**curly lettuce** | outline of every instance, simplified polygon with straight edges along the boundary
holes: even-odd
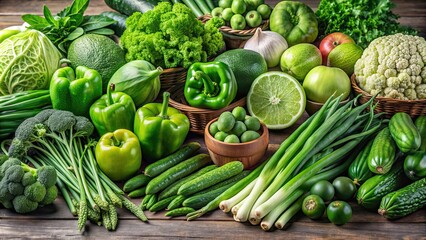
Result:
[[[62,56],[60,52],[46,36],[37,30],[27,30],[4,40],[0,45],[0,96],[29,90],[48,89],[50,80],[55,70],[59,68]]]

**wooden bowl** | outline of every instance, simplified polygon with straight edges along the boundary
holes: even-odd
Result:
[[[267,128],[265,124],[261,124],[261,128],[259,131],[260,137],[252,141],[243,143],[226,143],[215,139],[209,132],[209,126],[218,119],[216,118],[210,121],[206,126],[204,133],[205,144],[212,159],[215,164],[219,166],[223,165],[229,162],[237,160],[242,162],[245,169],[251,169],[260,164],[266,151],[268,147],[269,139],[269,133]]]

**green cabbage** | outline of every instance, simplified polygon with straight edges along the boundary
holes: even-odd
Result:
[[[60,52],[44,34],[36,30],[28,30],[10,37],[0,43],[0,96],[28,90],[43,89],[48,89],[51,77],[56,69],[60,67],[60,60],[62,56]]]

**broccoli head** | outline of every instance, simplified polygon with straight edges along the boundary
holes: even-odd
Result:
[[[15,196],[9,192],[9,181],[7,181],[4,177],[0,182],[0,202],[11,201]]]
[[[11,167],[17,165],[19,166],[21,163],[21,161],[19,159],[15,158],[10,158],[4,162],[0,167],[0,176],[3,178],[5,176],[5,172]]]
[[[47,121],[48,118],[56,111],[58,110],[52,109],[46,109],[44,110],[43,110],[34,116],[34,118],[38,120],[38,121],[42,123],[46,121]]]
[[[43,206],[47,205],[52,204],[57,197],[58,193],[58,187],[57,189],[56,185],[54,185],[46,189],[46,193],[44,198],[43,198],[41,202],[39,202],[39,205]]]
[[[12,203],[13,203],[14,210],[18,213],[22,213],[22,214],[31,212],[37,209],[38,205],[38,203],[34,201],[31,200],[24,195],[20,195],[14,198]]]
[[[14,182],[9,182],[8,187],[9,193],[10,193],[15,196],[22,195],[24,192],[24,185],[23,187],[22,183]]]
[[[57,174],[56,169],[52,166],[43,166],[37,169],[37,179],[45,188],[49,188],[55,185],[55,184],[57,180]]]
[[[181,3],[171,4],[168,2],[160,2],[151,10],[143,14],[139,13],[135,13],[126,19],[126,29],[121,37],[120,42],[126,54],[126,61],[141,60],[145,60],[150,62],[154,65],[166,68],[181,67],[188,68],[192,63],[201,61],[203,62],[207,61],[207,57],[215,56],[224,46],[222,35],[218,28],[224,25],[224,21],[214,18],[205,24],[198,20],[192,11],[185,5]],[[190,51],[181,50],[183,49],[190,49]]]
[[[39,120],[33,117],[29,118],[28,118],[21,123],[18,127],[15,132],[15,138],[16,138],[23,141],[30,140],[30,139],[34,134],[34,126],[37,124],[41,123]]]
[[[31,172],[26,172],[22,178],[22,181],[21,182],[24,187],[32,184],[36,182],[37,180],[37,176],[36,176]]]
[[[74,126],[74,130],[78,136],[91,136],[94,131],[94,126],[91,121],[87,118],[82,116],[75,116],[76,122]]]
[[[56,111],[52,113],[45,123],[50,130],[54,132],[58,132],[60,133],[64,132],[73,128],[76,122],[76,120],[75,116],[72,112],[68,111],[60,110],[56,110]]]
[[[7,200],[9,201],[5,201],[1,202],[0,200],[0,204],[2,204],[4,208],[9,209],[13,209],[13,205],[12,200]]]
[[[14,165],[12,166],[11,166],[6,170],[3,178],[4,178],[11,182],[17,182],[15,183],[21,182],[21,180],[25,172],[24,171],[20,165]]]
[[[24,195],[30,200],[36,202],[40,202],[45,196],[46,192],[46,188],[39,182],[35,182],[34,184],[29,185],[25,187],[24,191]]]

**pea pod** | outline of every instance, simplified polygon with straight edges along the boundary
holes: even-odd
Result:
[[[368,166],[370,170],[374,173],[379,174],[385,174],[390,170],[392,166],[395,161],[396,149],[395,143],[392,137],[389,128],[390,127],[386,127],[378,133],[374,139],[368,158]]]
[[[402,151],[400,152],[406,153],[416,151],[420,147],[421,143],[421,137],[419,132],[410,116],[404,112],[397,112],[390,120],[389,125],[389,129],[393,139],[398,147]]]

